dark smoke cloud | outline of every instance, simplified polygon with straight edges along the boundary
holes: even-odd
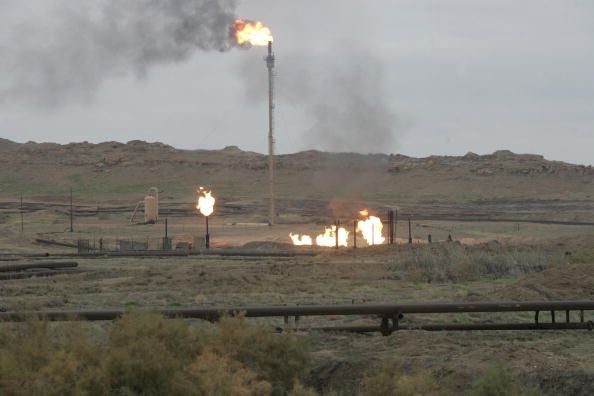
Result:
[[[112,76],[134,74],[142,78],[153,66],[185,61],[197,51],[227,51],[233,46],[229,29],[235,17],[236,0],[106,0],[100,1],[54,0],[45,13],[30,13],[31,3],[6,0],[0,16],[0,25],[5,26],[0,31],[0,89],[1,97],[7,102],[18,100],[32,101],[44,105],[58,105],[71,100],[90,99],[104,80]],[[26,17],[14,22],[15,15]]]
[[[384,74],[379,61],[369,53],[362,52],[341,55],[336,59],[326,59],[323,63],[324,73],[315,72],[306,77],[310,82],[301,86],[308,89],[308,95],[301,96],[304,107],[312,117],[313,123],[304,136],[310,146],[333,151],[374,152],[384,152],[394,144],[394,133],[397,126],[396,116],[387,104],[384,89]]]
[[[343,152],[348,151],[364,153],[381,152],[394,149],[395,142],[395,134],[399,126],[397,116],[388,104],[386,76],[380,60],[367,50],[343,43],[338,43],[332,54],[278,54],[277,61],[276,93],[279,107],[291,107],[303,113],[307,121],[304,126],[302,136],[304,148],[313,148],[322,150]],[[266,101],[266,76],[263,70],[261,54],[246,54],[241,73],[245,80],[246,94],[250,103],[254,103],[254,97]]]
[[[390,106],[386,91],[387,77],[379,59],[370,51],[352,44],[336,43],[329,52],[317,53],[308,52],[287,54],[279,41],[277,53],[276,85],[277,103],[277,137],[282,140],[284,133],[282,112],[288,109],[302,113],[303,127],[301,135],[303,148],[334,152],[377,153],[394,152],[397,135],[401,128],[396,115]],[[355,154],[322,154],[314,157],[318,159],[308,181],[311,188],[320,193],[334,197],[328,205],[335,217],[350,218],[357,215],[365,200],[364,192],[373,190],[377,181],[377,174],[383,170],[382,160],[387,160],[382,156],[363,156]],[[245,82],[247,102],[262,108],[267,99],[266,73],[261,50],[242,53],[244,61],[238,74]]]

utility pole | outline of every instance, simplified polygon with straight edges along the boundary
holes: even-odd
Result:
[[[21,192],[20,197],[20,210],[21,228],[21,233],[25,232],[24,231],[24,227],[23,210],[23,195]]]
[[[389,243],[391,246],[394,242],[394,211],[395,210],[391,209],[388,212],[388,217],[389,231],[388,235],[389,237]]]
[[[205,216],[206,227],[205,244],[206,249],[209,249],[210,247],[210,243],[209,224],[209,216]]]
[[[73,191],[71,186],[70,191],[70,231],[71,233],[75,232],[73,230]]]
[[[413,242],[411,228],[411,216],[409,216],[408,221],[408,226],[409,240],[409,244],[412,244]]]
[[[394,239],[397,241],[398,222],[398,209],[396,208],[394,212]]]
[[[339,243],[338,234],[340,223],[337,219],[335,222],[335,246],[337,250],[339,247]]]

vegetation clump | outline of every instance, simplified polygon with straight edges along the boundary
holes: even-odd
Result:
[[[471,396],[534,396],[540,394],[537,389],[521,384],[502,364],[494,364],[478,374],[473,382],[469,383],[467,389],[461,393],[451,391],[446,380],[437,381],[431,372],[426,370],[417,370],[410,373],[405,373],[393,362],[384,362],[369,370],[362,382],[359,396],[411,396],[430,395],[459,394]]]
[[[475,380],[470,395],[475,396],[535,396],[540,394],[537,389],[522,385],[516,382],[510,372],[504,368],[501,364],[495,364]]]
[[[499,247],[495,249],[486,249],[482,247],[467,247],[452,243],[433,246],[429,245],[414,249],[407,255],[403,255],[401,260],[392,265],[393,270],[406,272],[405,276],[412,281],[434,282],[457,282],[472,281],[485,278],[498,278],[542,271],[552,265],[564,263],[564,256],[557,252],[550,252],[534,247]]]
[[[371,369],[363,380],[359,396],[405,396],[428,395],[437,395],[439,388],[431,373],[423,371],[418,371],[413,373],[407,374],[396,368],[394,363],[389,362],[385,362]]]
[[[304,341],[293,334],[275,334],[265,327],[248,324],[243,318],[224,318],[213,328],[196,327],[183,320],[167,320],[158,314],[133,312],[116,321],[103,332],[94,327],[74,323],[56,324],[35,320],[0,328],[0,395],[150,395],[240,396],[259,395],[316,396],[318,392],[301,384],[310,363],[310,355]],[[404,369],[394,361],[385,361],[369,368],[354,388],[334,390],[324,395],[397,396],[430,395],[450,394],[450,386],[445,378],[437,379],[431,371],[420,369]],[[536,390],[523,385],[501,365],[494,365],[475,377],[463,394],[475,396],[536,395]]]
[[[274,334],[269,329],[249,324],[242,318],[225,318],[213,329],[196,328],[181,320],[167,320],[157,314],[145,313],[130,313],[115,322],[105,333],[92,334],[79,324],[52,325],[41,321],[31,321],[0,330],[0,394],[11,395],[254,395],[283,395],[293,391],[295,395],[307,394],[308,390],[301,385],[300,381],[309,364],[309,353],[302,340],[291,334]]]

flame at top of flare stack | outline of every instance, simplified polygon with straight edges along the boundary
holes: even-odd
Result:
[[[234,36],[238,45],[243,46],[265,46],[274,41],[271,30],[261,22],[257,21],[258,22],[240,19],[234,21],[233,30]]]
[[[241,19],[236,19],[231,28],[231,34],[235,39],[238,46],[249,48],[253,46],[268,46],[268,56],[265,58],[268,70],[269,92],[269,132],[268,136],[269,156],[269,220],[269,225],[274,225],[276,213],[275,206],[274,175],[274,93],[273,82],[275,58],[272,49],[273,36],[270,29],[261,22],[257,22]]]
[[[212,191],[206,191],[203,187],[199,187],[198,191],[199,195],[198,202],[195,209],[199,210],[202,215],[206,217],[210,216],[214,211],[215,199],[212,195]]]

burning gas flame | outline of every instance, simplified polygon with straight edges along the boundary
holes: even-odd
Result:
[[[337,237],[338,239],[338,246],[347,247],[348,245],[348,240],[349,232],[342,227],[338,228],[338,232],[336,232],[337,227],[334,224],[330,227],[326,227],[324,233],[317,236],[314,243],[318,246],[327,247],[335,247],[337,243]],[[302,235],[289,233],[289,236],[294,246],[302,246],[306,245],[309,246],[313,245],[313,239],[308,235]]]
[[[337,227],[333,224],[330,228],[326,227],[324,234],[321,234],[316,237],[316,244],[319,246],[332,247],[336,246],[337,240],[338,237],[338,246],[342,246],[346,247],[348,244],[348,236],[349,232],[342,227],[338,229],[338,234],[336,231]]]
[[[215,198],[212,195],[212,191],[206,191],[203,187],[199,187],[198,191],[199,195],[198,201],[196,209],[200,211],[202,215],[206,216],[210,216],[214,211]]]
[[[368,209],[363,210],[358,213],[365,219],[357,221],[357,231],[361,232],[368,245],[375,245],[384,243],[385,239],[382,235],[383,224],[379,218],[375,216],[370,216]]]
[[[301,236],[298,234],[294,234],[290,233],[289,236],[295,246],[310,246],[314,243],[313,242],[311,237],[307,235],[303,235]]]
[[[370,215],[368,210],[364,209],[358,213],[363,219],[357,221],[356,232],[360,232],[369,246],[383,244],[386,238],[382,235],[383,225],[379,217]],[[335,225],[325,228],[325,233],[318,235],[315,239],[315,244],[319,246],[330,247],[335,247],[338,238],[338,245],[344,247],[348,246],[348,241],[349,233],[345,228],[338,228]],[[294,245],[312,245],[314,240],[308,235],[302,235],[289,233],[289,236]]]
[[[268,43],[273,41],[273,37],[270,29],[262,24],[262,22],[255,22],[239,19],[234,21],[233,30],[234,36],[238,45],[266,46]]]

